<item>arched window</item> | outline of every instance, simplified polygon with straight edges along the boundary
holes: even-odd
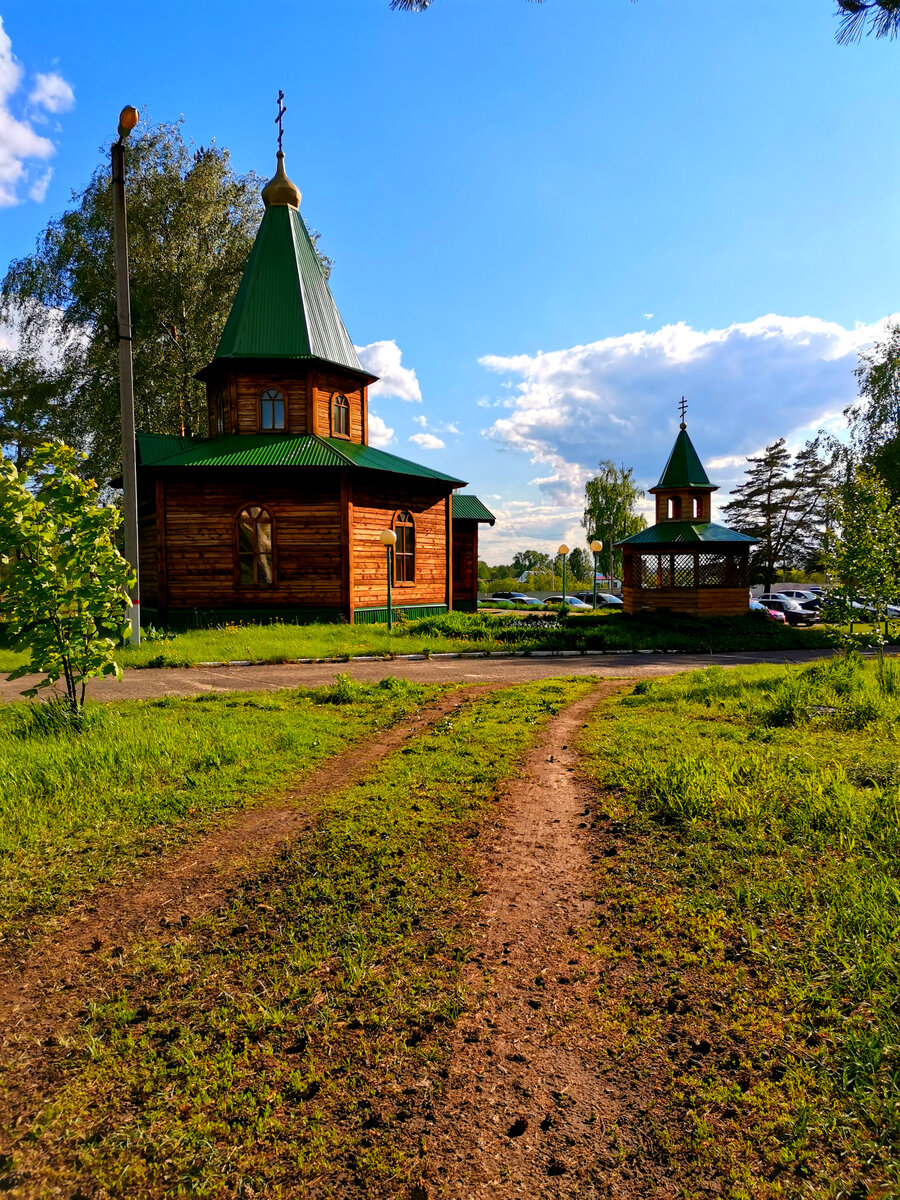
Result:
[[[237,551],[239,584],[243,586],[271,586],[274,582],[274,528],[271,515],[265,508],[257,505],[251,505],[244,508],[237,517]]]
[[[669,519],[676,520],[680,520],[682,513],[682,502],[680,496],[670,497],[668,504],[668,513]]]
[[[285,429],[285,405],[283,393],[275,388],[268,388],[260,394],[260,430],[265,431],[276,431]]]
[[[396,516],[393,523],[393,527],[397,537],[397,541],[394,551],[394,578],[396,583],[413,583],[415,578],[415,531],[413,517],[408,511],[401,511]]]
[[[349,403],[347,397],[340,393],[335,393],[332,398],[332,436],[349,436]]]
[[[703,500],[703,496],[693,496],[693,517],[696,519],[704,517]]]
[[[215,436],[224,436],[225,432],[225,394],[221,389],[217,389],[214,396],[215,432]]]

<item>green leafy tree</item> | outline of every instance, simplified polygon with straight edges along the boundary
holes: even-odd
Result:
[[[827,555],[827,567],[834,580],[828,605],[832,612],[850,616],[859,611],[851,608],[851,602],[862,599],[873,608],[875,622],[887,632],[891,624],[887,611],[888,605],[900,598],[900,506],[878,473],[866,467],[855,467],[843,486],[833,494],[836,531]],[[878,637],[879,676],[883,684],[883,640]]]
[[[47,440],[54,413],[56,385],[52,374],[39,358],[11,351],[0,351],[0,445],[20,469],[40,443]]]
[[[633,468],[618,467],[610,460],[602,460],[599,465],[597,474],[586,482],[583,522],[589,541],[598,538],[604,542],[604,550],[600,560],[606,559],[610,578],[621,575],[621,552],[615,549],[614,543],[631,535],[646,527],[646,521],[637,511],[637,505],[646,493],[633,481]]]
[[[577,547],[570,552],[568,559],[568,572],[571,582],[585,583],[592,574],[588,557],[581,548]]]
[[[858,401],[844,410],[851,432],[853,457],[857,462],[879,473],[895,498],[900,498],[900,322],[893,322],[887,329],[885,335],[861,352],[856,374],[859,396]]]
[[[262,211],[257,177],[234,173],[227,151],[216,147],[196,147],[185,141],[180,123],[147,126],[126,145],[136,413],[137,426],[161,433],[205,430],[205,392],[193,375],[212,359],[243,270]],[[41,387],[29,392],[31,412],[48,420],[47,432],[88,452],[89,471],[105,481],[121,466],[115,284],[109,168],[106,152],[85,189],[72,197],[72,207],[46,225],[31,256],[12,262],[0,287],[0,315],[21,328],[20,374],[50,348],[55,366],[47,368]]]
[[[516,553],[513,558],[511,573],[518,577],[527,572],[546,572],[550,570],[551,560],[549,555],[536,550],[529,549]]]
[[[122,673],[113,657],[116,640],[129,636],[131,623],[122,620],[134,572],[115,547],[115,532],[122,518],[116,509],[99,503],[97,484],[78,475],[79,451],[57,443],[39,445],[23,473],[9,459],[0,459],[0,561],[4,565],[1,605],[15,648],[29,651],[28,662],[10,674],[9,680],[40,672],[45,678],[22,694],[30,696],[63,680],[63,702],[76,722],[82,717],[86,682],[91,678]]]

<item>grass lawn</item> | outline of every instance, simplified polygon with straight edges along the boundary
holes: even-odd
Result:
[[[122,958],[118,988],[85,1010],[78,1031],[59,1052],[55,1090],[35,1116],[7,1134],[6,1177],[18,1177],[30,1195],[85,1194],[132,1198],[168,1195],[253,1196],[408,1195],[405,1184],[418,1176],[426,1144],[409,1119],[427,1114],[444,1069],[443,1032],[465,1005],[457,983],[475,887],[470,840],[542,725],[563,704],[585,694],[586,681],[553,680],[517,687],[478,701],[381,763],[367,781],[323,801],[321,822],[249,882],[228,908],[194,924],[174,946],[138,945]]]
[[[358,655],[391,656],[405,654],[470,651],[599,650],[657,649],[701,652],[832,647],[837,639],[831,628],[790,629],[756,617],[697,619],[675,614],[629,617],[610,611],[564,617],[530,613],[453,613],[398,623],[390,634],[385,625],[342,625],[338,624],[231,626],[182,633],[167,640],[145,641],[139,648],[123,647],[117,656],[122,667],[187,667],[210,661],[249,660],[259,662],[282,662],[305,658],[344,659]],[[9,672],[27,660],[24,653],[0,646],[0,673]]]
[[[42,918],[98,882],[126,877],[148,858],[169,850],[211,825],[227,809],[248,806],[311,773],[318,764],[379,727],[391,725],[439,690],[390,679],[373,686],[340,679],[333,687],[259,694],[211,694],[191,698],[89,706],[89,727],[83,734],[42,731],[35,719],[42,714],[16,705],[0,706],[0,916],[6,941],[32,933]]]
[[[734,1200],[773,1196],[870,1197],[900,1195],[900,888],[897,863],[900,850],[900,672],[888,662],[884,691],[876,684],[875,667],[851,656],[799,669],[752,668],[704,673],[640,684],[633,695],[615,702],[585,733],[582,747],[593,773],[607,791],[600,836],[613,843],[598,865],[599,923],[594,951],[608,961],[608,983],[598,991],[595,1018],[609,1039],[611,1061],[628,1061],[653,1099],[642,1138],[691,1173],[699,1195],[713,1177]]]

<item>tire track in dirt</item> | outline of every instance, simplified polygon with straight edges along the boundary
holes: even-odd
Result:
[[[484,895],[472,953],[461,984],[474,1001],[457,1026],[445,1089],[427,1133],[424,1175],[412,1196],[453,1200],[562,1197],[581,1200],[612,1194],[596,1182],[615,1159],[608,1129],[641,1103],[604,1074],[583,1012],[599,969],[596,959],[585,952],[579,933],[588,929],[593,909],[589,802],[593,786],[577,775],[577,755],[572,746],[591,713],[629,681],[606,681],[559,715],[524,761],[522,775],[509,785],[502,822],[492,831],[483,876]],[[648,1179],[646,1196],[661,1194]]]
[[[28,1073],[38,1073],[43,1046],[53,1048],[77,1020],[73,1014],[117,977],[128,943],[150,935],[163,942],[177,939],[191,919],[219,908],[250,869],[277,852],[280,846],[312,828],[317,820],[315,798],[357,783],[376,763],[477,697],[496,689],[494,685],[481,685],[452,692],[420,708],[413,716],[326,761],[296,789],[280,793],[273,801],[258,808],[224,815],[227,823],[174,855],[157,860],[143,877],[119,887],[102,886],[89,893],[23,959],[0,961],[0,1073],[13,1064],[20,1079],[27,1060]]]

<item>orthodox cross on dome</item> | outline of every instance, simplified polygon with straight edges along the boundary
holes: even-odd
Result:
[[[279,90],[277,99],[278,107],[278,114],[275,121],[278,127],[278,153],[282,154],[282,141],[283,135],[282,120],[284,115],[287,110],[283,103],[284,95],[283,91]]]
[[[686,429],[685,416],[686,411],[689,406],[686,401],[683,395],[679,403],[680,416],[681,418],[680,427],[682,430]]]

